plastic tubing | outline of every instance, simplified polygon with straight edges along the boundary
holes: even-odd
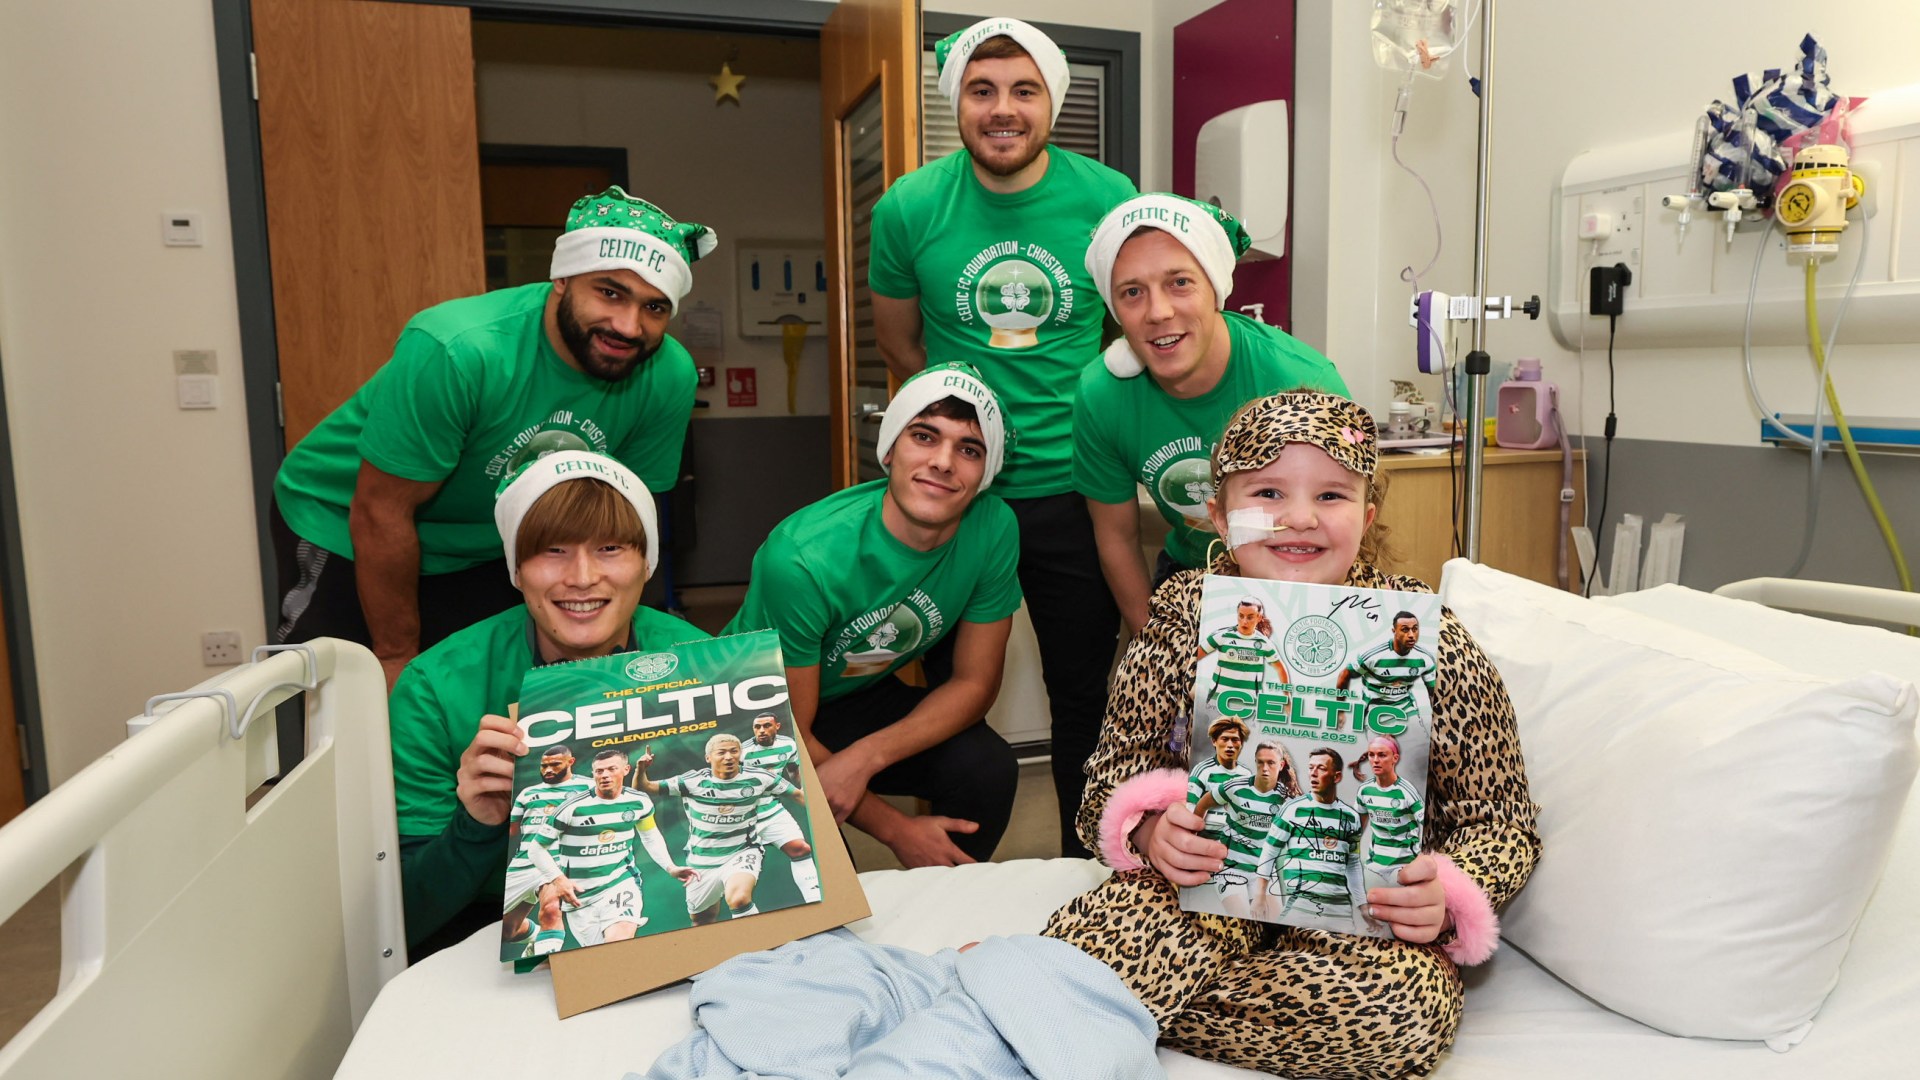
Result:
[[[1818,260],[1809,259],[1806,266],[1805,281],[1805,300],[1807,327],[1811,346],[1820,371],[1827,403],[1831,407],[1850,466],[1873,515],[1882,537],[1892,556],[1901,590],[1913,592],[1913,581],[1901,550],[1898,537],[1872,484],[1854,441],[1832,382],[1825,376],[1826,352],[1822,345],[1819,328],[1816,288]]]

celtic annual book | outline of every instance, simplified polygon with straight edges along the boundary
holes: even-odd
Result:
[[[1225,867],[1205,884],[1181,889],[1182,908],[1384,938],[1392,935],[1367,904],[1368,889],[1400,885],[1398,873],[1421,853],[1441,603],[1431,594],[1209,575],[1204,581],[1198,628],[1199,654],[1190,722],[1175,728],[1186,736],[1191,768],[1187,804],[1206,821],[1204,834],[1227,845]]]

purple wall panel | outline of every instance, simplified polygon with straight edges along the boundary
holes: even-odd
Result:
[[[1294,85],[1294,0],[1227,0],[1176,27],[1174,34],[1173,160],[1174,191],[1190,196],[1194,193],[1195,141],[1205,121],[1229,110],[1260,101],[1282,99],[1289,101],[1289,142],[1292,138]],[[1237,265],[1234,290],[1227,304],[1230,311],[1255,303],[1264,304],[1264,321],[1290,329],[1292,220],[1289,213],[1286,257]]]

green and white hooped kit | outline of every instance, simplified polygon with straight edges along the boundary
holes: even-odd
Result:
[[[588,479],[604,482],[627,499],[640,518],[646,543],[646,577],[650,579],[659,562],[660,549],[657,513],[653,496],[637,474],[610,456],[588,451],[568,450],[544,455],[513,473],[502,485],[495,500],[494,518],[504,546],[505,557],[513,585],[519,586],[516,556],[517,536],[523,518],[539,498],[557,485],[571,480]]]
[[[883,471],[890,471],[886,461],[895,441],[913,419],[935,402],[950,397],[966,402],[974,407],[986,446],[986,458],[980,491],[988,488],[1004,463],[1006,446],[1010,437],[1005,425],[1005,415],[998,398],[982,379],[977,369],[960,361],[929,365],[903,383],[887,407],[881,425],[876,446],[876,455]]]
[[[957,114],[965,69],[975,49],[988,39],[999,36],[1010,38],[1028,52],[1039,69],[1049,91],[1052,121],[1057,122],[1071,78],[1069,65],[1063,51],[1048,35],[1024,21],[1011,18],[995,17],[982,20],[937,42],[935,46],[936,67],[939,73],[938,90],[947,98]]]
[[[713,251],[717,245],[717,233],[706,226],[675,221],[662,209],[615,186],[596,196],[581,197],[570,209],[562,236],[556,242],[550,269],[551,279],[567,278],[602,269],[629,269],[667,296],[675,311],[692,286],[690,264]]]
[[[1192,253],[1215,291],[1216,305],[1222,311],[1233,286],[1234,263],[1251,245],[1250,238],[1234,215],[1217,206],[1169,193],[1148,193],[1131,198],[1111,210],[1096,227],[1085,257],[1086,267],[1110,313],[1118,320],[1113,301],[1112,272],[1123,244],[1140,228],[1155,228],[1175,238]],[[1104,353],[1105,365],[1115,377],[1130,378],[1145,370],[1122,336]]]

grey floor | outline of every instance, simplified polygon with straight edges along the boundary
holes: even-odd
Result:
[[[59,912],[57,886],[49,886],[4,924],[0,924],[0,1045],[5,1043],[30,1020],[56,992],[59,969]],[[1043,759],[1022,764],[1012,821],[994,856],[995,861],[1058,856],[1057,804],[1047,762]],[[736,609],[745,590],[736,587],[684,589],[683,598],[689,621],[709,632],[718,632]],[[900,867],[889,849],[856,830],[842,829],[857,867],[862,871]],[[904,809],[912,810],[909,800],[894,800]]]

